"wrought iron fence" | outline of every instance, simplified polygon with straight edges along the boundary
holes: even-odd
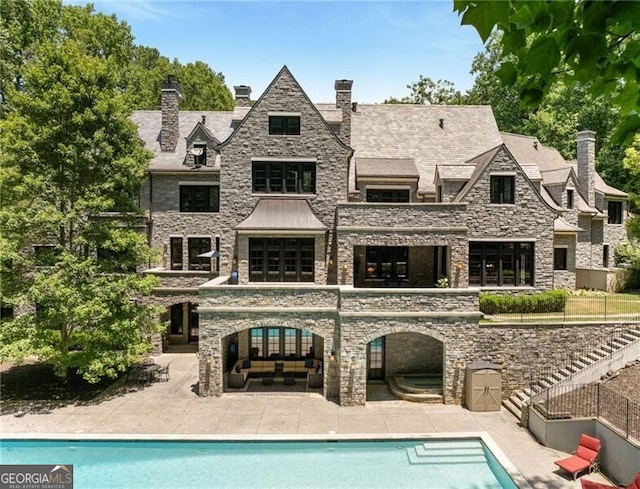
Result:
[[[583,384],[563,385],[552,387],[536,395],[532,400],[532,407],[547,419],[566,419],[584,417],[594,417],[604,421],[627,439],[640,440],[640,404],[600,383],[593,384]]]
[[[492,321],[515,322],[572,322],[595,321],[613,321],[640,322],[640,296],[629,294],[569,294],[562,310],[533,312],[503,312],[492,314],[486,317]]]
[[[530,391],[534,394],[550,386],[559,380],[568,381],[581,371],[579,365],[585,365],[593,367],[602,362],[606,361],[619,354],[634,343],[629,341],[634,337],[640,337],[640,324],[630,323],[616,327],[592,340],[581,348],[573,350],[553,359],[553,364],[547,365],[532,371],[530,375]],[[623,342],[619,341],[626,334],[630,335],[628,339]]]

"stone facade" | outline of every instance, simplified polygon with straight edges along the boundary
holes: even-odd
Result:
[[[221,395],[224,391],[230,343],[237,343],[239,358],[249,358],[252,328],[282,328],[312,332],[314,357],[323,363],[324,395],[343,405],[365,405],[371,342],[384,337],[383,380],[397,373],[426,372],[441,374],[445,403],[463,402],[464,364],[481,360],[499,363],[503,369],[503,395],[526,384],[526,373],[544,361],[555,359],[578,335],[584,343],[597,334],[597,327],[583,324],[585,335],[577,334],[574,326],[479,325],[478,288],[469,288],[469,244],[480,242],[533,243],[534,255],[533,285],[491,288],[507,293],[534,292],[575,285],[577,267],[602,267],[604,249],[622,240],[624,225],[606,225],[606,214],[590,208],[569,208],[567,189],[583,193],[590,206],[606,209],[606,200],[595,174],[593,136],[582,132],[579,138],[579,170],[571,169],[565,182],[546,180],[530,168],[529,153],[518,159],[506,144],[495,146],[501,138],[494,121],[475,125],[494,133],[452,133],[469,114],[468,108],[435,108],[446,111],[446,121],[426,107],[377,107],[361,111],[352,101],[352,80],[337,80],[335,104],[315,106],[285,66],[252,106],[249,86],[236,86],[236,112],[190,116],[193,126],[179,132],[178,87],[174,82],[163,89],[161,141],[140,198],[147,211],[150,241],[160,258],[146,271],[161,277],[154,301],[168,307],[181,303],[185,321],[192,319],[190,304],[198,304],[199,395]],[[251,238],[288,239],[313,239],[313,283],[250,283],[253,256],[249,246]],[[254,161],[282,164],[282,170],[307,162],[314,166],[315,192],[254,192]],[[289,215],[276,226],[237,226],[250,220],[272,222],[258,212],[259,206],[271,199],[305,201],[312,216]],[[219,187],[219,212],[180,212],[180,187],[190,185]],[[211,238],[212,248],[219,242],[219,254],[210,271],[188,271],[188,238]],[[400,281],[388,271],[398,263],[376,263],[386,275],[369,274],[368,252],[406,249],[405,273]],[[514,204],[491,203],[491,175],[514,176]],[[367,203],[367,188],[387,190],[409,189],[410,202]],[[298,119],[300,128],[280,134],[271,133],[270,116]],[[171,238],[183,238],[182,270],[170,270]],[[354,159],[360,156],[378,160],[375,174],[358,176]],[[554,247],[567,247],[567,270],[554,270]],[[394,177],[394,161],[411,161],[416,174]],[[285,254],[266,255],[265,266],[282,270]],[[158,131],[140,127],[149,147],[156,144]],[[569,228],[554,233],[554,221],[561,215]],[[447,278],[450,288],[433,288],[441,277]],[[206,164],[195,157],[206,144]],[[373,128],[385,128],[386,133],[369,138]],[[432,167],[435,158],[444,166],[441,173]],[[473,117],[480,118],[485,111],[475,108]],[[190,334],[170,341],[188,342]],[[295,257],[286,266],[299,267]],[[306,220],[308,226],[288,226]],[[536,142],[534,154],[543,154]],[[174,150],[180,142],[181,154]]]

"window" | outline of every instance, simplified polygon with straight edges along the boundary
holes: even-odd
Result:
[[[366,248],[366,279],[383,279],[387,281],[406,281],[408,278],[408,247],[374,247],[370,246]]]
[[[183,270],[183,239],[179,237],[170,238],[170,270]]]
[[[211,259],[206,257],[199,257],[198,255],[211,251],[211,238],[188,238],[188,254],[189,264],[188,266],[189,270],[211,270]]]
[[[609,266],[609,245],[603,245],[603,268],[608,268]]]
[[[567,255],[568,249],[563,247],[561,248],[554,248],[554,270],[568,270],[567,263]]]
[[[310,331],[283,327],[250,328],[249,339],[250,357],[276,358],[293,357],[302,358],[312,353],[313,335]]]
[[[98,263],[103,271],[124,272],[136,272],[136,267],[135,259],[130,250],[114,250],[98,246],[96,255]]]
[[[5,320],[12,319],[14,316],[14,310],[13,306],[8,304],[2,303],[0,306],[0,320],[5,319]]]
[[[219,212],[219,186],[215,185],[180,185],[180,212]]]
[[[573,209],[574,205],[574,190],[570,189],[567,189],[567,208],[569,209]]]
[[[253,183],[252,188],[254,193],[315,193],[316,189],[316,170],[315,163],[309,162],[259,162],[257,161],[252,163],[252,179]]]
[[[269,135],[300,135],[300,115],[274,115],[269,117]]]
[[[250,281],[255,282],[314,282],[314,238],[308,238],[267,239],[252,238],[249,241],[250,271]]]
[[[490,203],[495,204],[515,204],[514,187],[515,177],[506,175],[492,175],[490,178]]]
[[[622,201],[608,201],[608,224],[622,224]]]
[[[511,243],[507,242],[472,242],[469,246],[469,284],[484,286],[512,286],[533,285],[534,255],[534,243],[524,242]]]
[[[410,194],[409,189],[367,189],[366,196],[367,202],[397,202],[404,203],[410,201]]]

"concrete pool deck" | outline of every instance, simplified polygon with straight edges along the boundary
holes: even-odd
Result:
[[[155,358],[157,363],[170,366],[170,381],[162,382],[90,405],[70,405],[56,409],[49,414],[0,415],[0,430],[3,438],[40,438],[78,435],[111,438],[118,434],[130,436],[165,435],[205,436],[234,439],[256,437],[282,438],[287,435],[315,437],[319,435],[381,435],[423,434],[427,436],[439,433],[487,433],[534,489],[580,488],[579,480],[575,482],[566,474],[559,474],[553,462],[568,454],[542,446],[525,430],[518,426],[515,418],[505,410],[498,412],[471,412],[459,406],[415,403],[394,399],[383,384],[370,386],[366,407],[341,407],[315,393],[242,393],[226,394],[219,398],[199,397],[193,392],[197,381],[197,359],[194,353],[170,353]],[[607,483],[600,473],[581,477]]]

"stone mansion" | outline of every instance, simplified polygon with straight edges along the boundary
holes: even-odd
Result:
[[[167,335],[163,344],[198,343],[200,395],[220,395],[229,389],[229,375],[263,359],[308,359],[322,376],[322,394],[344,405],[364,405],[367,382],[384,381],[398,372],[426,372],[442,376],[444,402],[458,402],[462,395],[460,367],[467,363],[485,359],[503,365],[503,390],[517,388],[525,370],[507,344],[513,339],[479,324],[478,293],[482,290],[511,292],[583,287],[606,287],[616,245],[626,240],[627,194],[607,185],[595,171],[595,132],[577,133],[577,161],[565,161],[556,149],[543,146],[536,138],[499,132],[491,107],[365,104],[352,101],[352,80],[335,80],[335,103],[314,104],[285,66],[255,102],[248,86],[235,86],[236,104],[234,111],[200,112],[179,110],[180,84],[170,76],[162,86],[162,110],[134,112],[140,136],[153,154],[140,204],[146,213],[150,245],[162,251],[162,259],[144,272],[161,278],[153,300],[166,306]]]

